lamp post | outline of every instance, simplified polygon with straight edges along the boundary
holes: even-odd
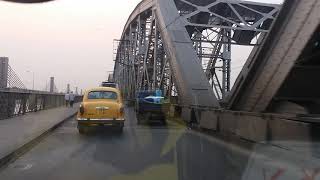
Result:
[[[32,71],[29,70],[25,72],[32,73],[33,77],[32,84],[32,90],[34,90],[34,85],[35,75],[34,71]]]

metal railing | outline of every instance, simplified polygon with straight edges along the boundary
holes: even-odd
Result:
[[[35,112],[43,110],[57,107],[65,105],[64,94],[58,93],[52,93],[37,91],[26,90],[16,89],[11,89],[0,89],[0,120],[9,118],[25,114],[31,112]],[[82,96],[76,96],[75,102],[79,102],[82,100]]]

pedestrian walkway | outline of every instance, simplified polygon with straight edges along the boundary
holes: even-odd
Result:
[[[62,107],[31,113],[25,115],[3,120],[0,120],[0,164],[3,159],[8,158],[8,156],[24,146],[38,137],[47,132],[58,124],[71,117],[76,114],[77,110],[78,110],[79,104],[75,104],[73,108]]]

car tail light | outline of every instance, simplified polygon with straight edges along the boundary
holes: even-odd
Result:
[[[79,111],[81,115],[83,115],[85,110],[83,105],[81,103]]]
[[[120,109],[120,113],[123,114],[124,112],[124,108],[122,106]]]

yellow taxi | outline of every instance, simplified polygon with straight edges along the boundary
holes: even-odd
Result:
[[[78,129],[80,134],[86,133],[90,127],[103,127],[110,126],[118,128],[118,130],[122,132],[124,125],[124,109],[122,100],[120,92],[118,89],[109,87],[100,87],[98,88],[94,88],[87,91],[85,93],[77,115]]]

